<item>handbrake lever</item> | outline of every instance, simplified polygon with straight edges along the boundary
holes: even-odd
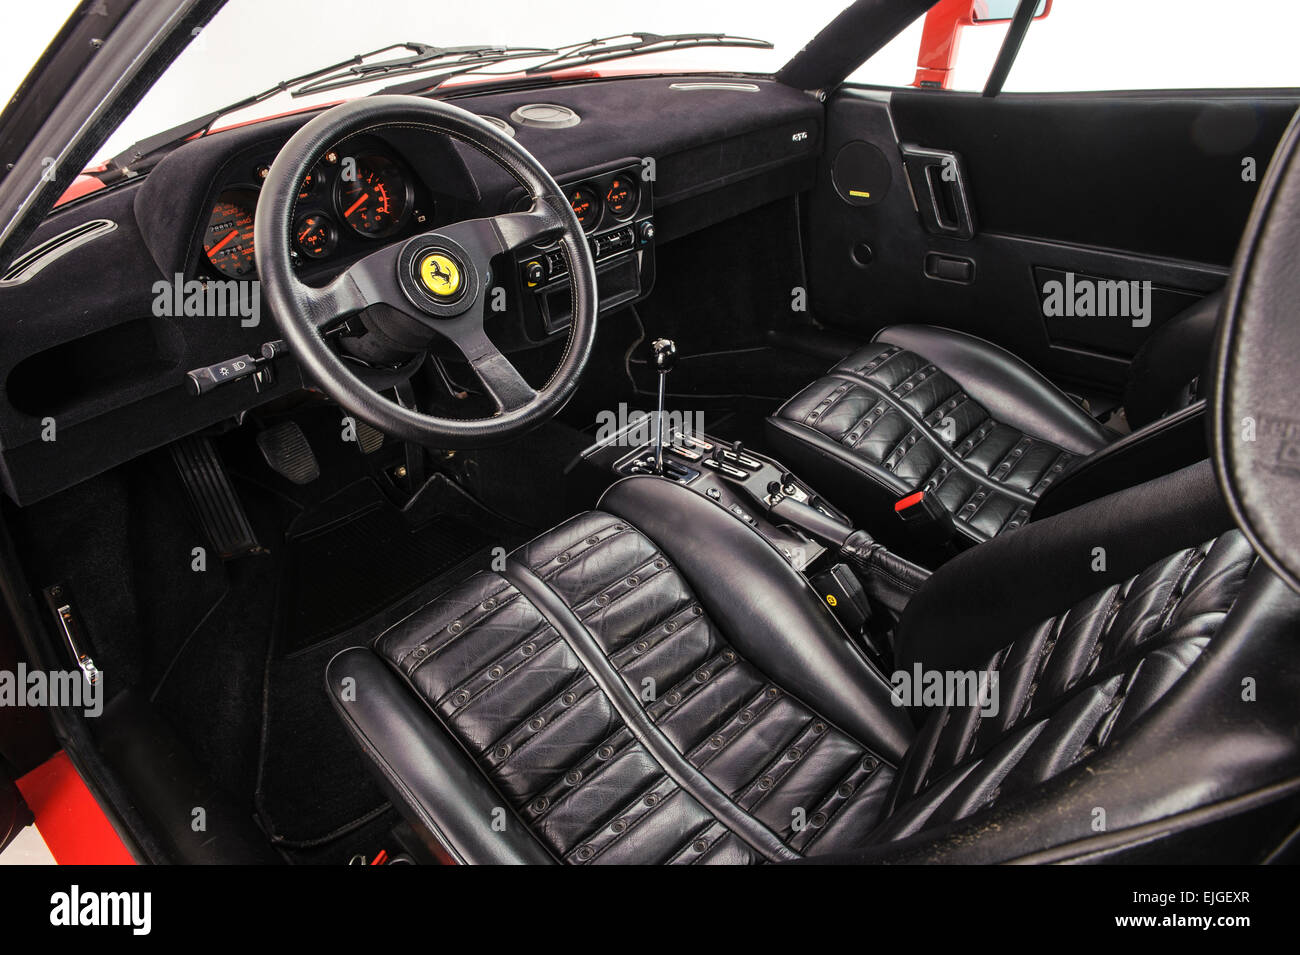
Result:
[[[811,506],[788,497],[783,496],[768,508],[773,518],[796,527],[824,545],[835,549],[839,557],[849,560],[858,571],[869,594],[896,613],[901,613],[906,604],[931,575],[929,571],[893,553],[863,530],[857,530]]]

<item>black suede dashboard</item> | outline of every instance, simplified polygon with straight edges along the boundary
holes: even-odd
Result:
[[[235,317],[214,318],[155,315],[155,284],[179,274],[192,280],[205,264],[201,238],[214,199],[240,169],[269,157],[314,113],[302,113],[211,134],[177,148],[146,174],[57,208],[34,234],[27,249],[101,219],[115,226],[69,251],[23,281],[0,286],[0,474],[7,494],[19,504],[30,503],[193,432],[304,386],[291,357],[277,360],[277,383],[259,393],[250,378],[195,397],[186,388],[185,371],[258,352],[262,343],[281,337],[267,310],[255,328]],[[823,105],[811,95],[762,78],[698,75],[593,80],[522,90],[457,96],[454,102],[478,114],[506,121],[520,104],[551,103],[570,107],[582,120],[564,129],[515,125],[515,137],[558,179],[632,156],[652,159],[658,242],[668,241],[811,186],[822,139]],[[434,222],[505,212],[516,185],[503,170],[472,150],[411,130],[378,130],[373,134],[408,166],[438,211]]]

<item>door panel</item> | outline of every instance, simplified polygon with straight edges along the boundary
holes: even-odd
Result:
[[[819,319],[864,337],[891,323],[920,322],[960,329],[1001,344],[1060,381],[1114,394],[1122,387],[1130,358],[1151,332],[1185,305],[1222,285],[1268,160],[1300,98],[1296,91],[1010,95],[994,98],[939,91],[845,89],[828,102],[826,152],[808,218],[811,281]],[[1122,318],[1045,318],[1042,284],[1067,272],[1106,281],[1152,282],[1151,323],[1139,328]],[[859,140],[878,148],[890,165],[889,189],[872,204],[851,203],[842,197],[850,184],[832,182],[830,172],[844,147]],[[973,236],[960,239],[950,227],[963,201],[970,204]],[[947,152],[953,155],[951,175],[918,174],[916,162],[935,163]],[[1244,181],[1242,160],[1255,159],[1257,181]],[[905,169],[902,152],[913,155]]]

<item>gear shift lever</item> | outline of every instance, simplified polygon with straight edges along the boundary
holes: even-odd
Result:
[[[664,445],[664,427],[666,388],[666,382],[668,374],[676,364],[677,354],[675,342],[669,339],[659,338],[651,343],[654,365],[658,375],[658,406],[655,429],[654,472],[661,475],[664,473],[663,461]]]

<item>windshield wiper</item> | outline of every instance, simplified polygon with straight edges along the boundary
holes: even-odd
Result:
[[[759,39],[720,34],[695,33],[664,35],[642,32],[636,32],[592,40],[560,49],[555,57],[530,67],[525,72],[532,74],[550,72],[574,66],[584,65],[678,49],[712,46],[772,49],[774,44]]]
[[[772,50],[773,45],[765,40],[721,34],[698,33],[666,35],[638,32],[579,42],[548,51],[526,52],[499,57],[500,60],[546,56],[551,57],[521,71],[523,75],[533,78],[567,68],[677,49],[711,46],[742,47]],[[427,93],[437,89],[453,77],[473,72],[496,60],[489,60],[485,63],[466,62],[442,74],[381,89],[378,93]]]
[[[391,46],[313,75],[308,82],[291,91],[293,98],[373,81],[381,76],[397,76],[426,71],[439,67],[450,67],[446,75],[450,76],[502,61],[559,54],[559,50],[550,48],[493,46],[469,46],[441,48],[419,43],[407,43]],[[400,47],[412,51],[412,55],[373,63],[362,62],[378,54]]]

